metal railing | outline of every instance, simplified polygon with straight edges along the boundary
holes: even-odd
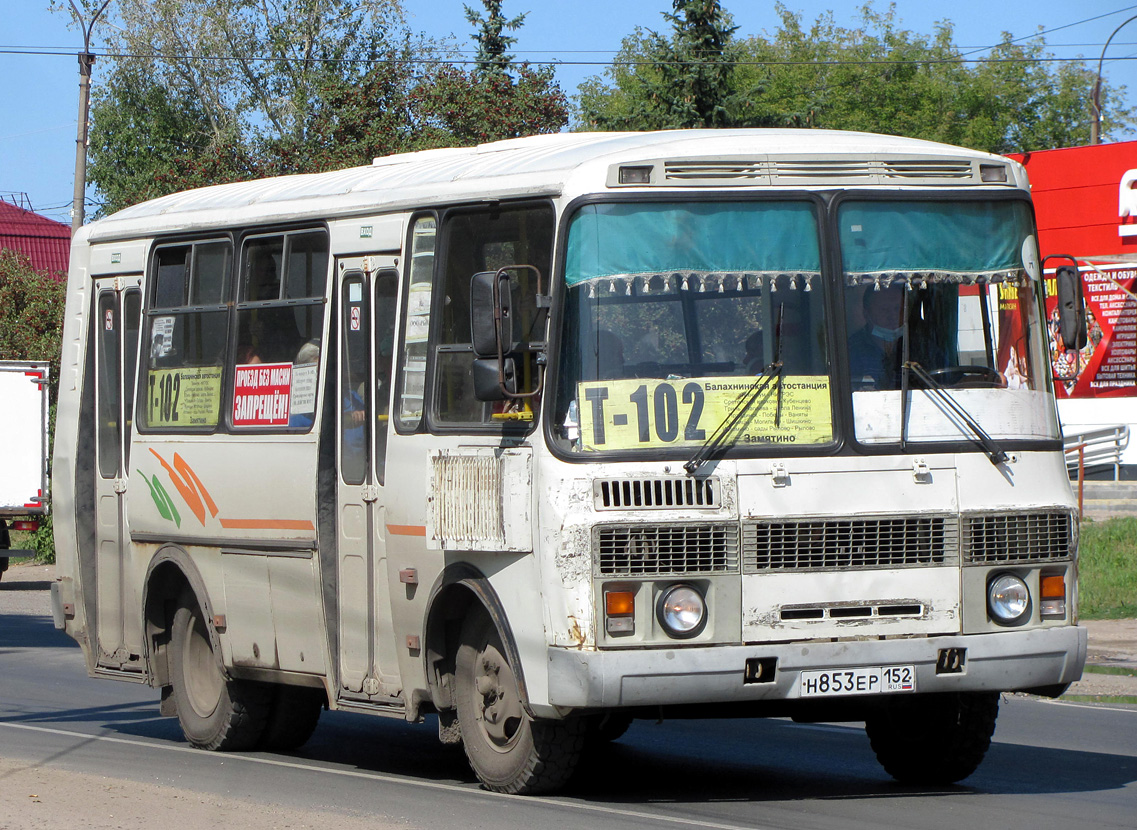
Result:
[[[1080,480],[1085,469],[1104,466],[1113,466],[1115,482],[1120,479],[1120,459],[1129,442],[1129,427],[1125,425],[1116,425],[1064,435],[1064,450],[1067,469],[1072,473],[1077,471]]]

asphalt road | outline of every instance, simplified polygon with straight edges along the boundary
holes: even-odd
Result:
[[[6,777],[20,769],[23,785],[49,773],[86,774],[121,793],[113,823],[82,822],[85,796],[76,797],[74,827],[144,826],[119,821],[130,816],[141,821],[155,812],[148,800],[170,793],[306,818],[299,823],[272,820],[257,827],[343,827],[582,828],[896,828],[1132,828],[1137,810],[1137,707],[1053,703],[1017,696],[1005,697],[993,746],[980,770],[960,786],[929,790],[897,786],[878,766],[859,725],[796,725],[781,720],[636,722],[625,737],[585,764],[567,792],[555,798],[515,798],[480,791],[461,754],[436,742],[434,721],[419,725],[343,713],[325,713],[312,742],[290,755],[207,753],[188,748],[174,720],[158,717],[157,694],[147,687],[87,678],[79,649],[53,627],[49,616],[5,613],[0,596],[0,805],[35,799],[35,792],[3,798]],[[198,830],[183,820],[177,830]],[[0,829],[9,826],[0,810]]]

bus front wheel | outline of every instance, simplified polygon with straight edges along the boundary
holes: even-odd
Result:
[[[564,785],[572,774],[585,743],[586,725],[582,718],[557,721],[531,719],[524,710],[517,680],[496,628],[487,615],[478,614],[466,619],[455,664],[455,687],[458,718],[463,744],[471,767],[487,790],[512,794],[532,794],[552,791]]]
[[[944,785],[957,782],[971,775],[980,764],[989,746],[995,727],[999,704],[999,693],[952,693],[902,699],[866,719],[866,731],[878,760],[887,772],[898,781],[905,784]]]
[[[214,652],[206,622],[195,598],[188,594],[181,597],[173,619],[170,646],[171,684],[179,722],[188,743],[196,747],[209,750],[240,750],[254,747],[264,732],[271,701],[267,688],[254,683],[227,679],[222,672],[219,660]]]

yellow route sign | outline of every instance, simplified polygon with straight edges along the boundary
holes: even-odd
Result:
[[[150,369],[147,388],[147,424],[152,427],[189,426],[213,426],[217,425],[222,382],[222,368],[217,366]]]
[[[754,385],[756,378],[715,378],[641,379],[583,382],[578,385],[582,445],[585,450],[618,450],[652,447],[698,447],[706,442]],[[782,379],[780,421],[776,424],[778,381],[772,380],[728,440],[733,444],[770,445],[829,443],[833,438],[829,377],[825,376],[789,376]]]

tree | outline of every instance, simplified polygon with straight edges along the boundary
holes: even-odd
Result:
[[[103,214],[144,199],[193,186],[246,179],[274,172],[298,172],[288,159],[309,160],[311,146],[327,137],[309,134],[313,127],[327,128],[328,99],[353,85],[367,85],[367,75],[394,51],[388,43],[403,38],[399,0],[119,0],[108,47],[115,54],[109,78],[97,87],[92,113],[90,181],[104,200]]]
[[[533,68],[527,63],[515,64],[507,50],[517,39],[503,34],[504,30],[516,30],[523,24],[525,13],[507,20],[502,13],[502,0],[482,0],[488,16],[484,19],[473,9],[466,7],[467,19],[477,28],[472,38],[479,46],[475,68],[471,72],[450,65],[428,73],[419,84],[413,94],[425,142],[432,145],[452,144],[467,145],[559,130],[568,123],[568,100],[556,82],[552,67]]]
[[[481,62],[470,72],[446,65],[442,47],[412,36],[402,25],[396,0],[120,0],[117,34],[112,38],[113,64],[107,80],[96,88],[87,179],[98,188],[105,214],[145,199],[189,188],[274,175],[320,171],[368,163],[374,157],[402,151],[478,142],[558,130],[567,123],[567,99],[548,70],[513,64],[508,48],[516,40],[503,32],[519,27],[525,15],[506,20],[499,0],[484,0],[487,18],[467,10],[480,27],[476,34]]]
[[[65,296],[65,283],[51,275],[34,270],[28,257],[10,249],[0,249],[0,360],[31,360],[50,361],[53,381],[58,378],[61,335]]]
[[[861,10],[861,25],[852,29],[836,26],[832,13],[823,14],[808,28],[799,16],[778,5],[779,28],[770,37],[731,38],[724,51],[735,64],[718,96],[724,118],[720,126],[788,126],[859,130],[929,139],[1002,153],[1078,144],[1089,141],[1089,94],[1095,75],[1081,63],[1051,64],[1042,35],[1015,44],[1008,33],[983,61],[969,63],[954,44],[951,23],[939,23],[930,36],[899,28],[893,8],[880,14],[867,5]],[[579,90],[577,120],[580,127],[606,129],[652,129],[670,125],[657,118],[662,99],[674,111],[662,81],[669,69],[661,63],[650,36],[638,30],[625,41],[617,64],[602,78],[590,78]],[[1133,112],[1120,106],[1120,91],[1109,90],[1105,130],[1120,130],[1133,122]]]
[[[736,28],[718,0],[673,0],[673,13],[664,13],[673,30],[670,37],[639,28],[624,40],[615,64],[607,73],[612,85],[595,77],[588,79],[580,89],[579,104],[580,120],[587,127],[604,130],[689,128],[696,127],[759,126],[738,103],[738,90],[734,83],[737,49],[732,37]]]
[[[507,50],[516,42],[516,38],[504,34],[505,30],[518,30],[522,25],[527,13],[523,13],[511,19],[506,19],[502,13],[502,0],[482,0],[488,16],[483,19],[479,13],[468,6],[463,6],[467,19],[477,30],[473,37],[478,46],[476,65],[478,74],[484,77],[490,75],[505,76],[511,68],[513,56],[507,54]]]

